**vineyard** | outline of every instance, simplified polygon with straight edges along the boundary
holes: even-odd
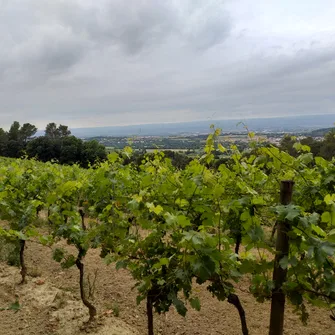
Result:
[[[85,169],[75,166],[64,166],[54,163],[43,163],[27,159],[0,158],[0,218],[3,222],[0,228],[0,237],[17,245],[20,268],[20,289],[26,286],[33,290],[31,272],[34,262],[53,268],[54,273],[61,273],[59,281],[71,274],[80,295],[80,304],[86,307],[85,330],[94,332],[102,327],[100,320],[112,298],[102,294],[107,286],[115,286],[114,294],[120,293],[132,298],[145,311],[146,319],[140,330],[152,335],[164,332],[158,324],[169,311],[177,321],[177,312],[197,329],[202,326],[199,318],[204,306],[211,312],[210,305],[224,309],[218,320],[212,319],[215,309],[207,317],[213,325],[225,321],[227,331],[211,332],[211,323],[201,332],[176,329],[165,334],[283,334],[285,302],[296,315],[297,332],[289,332],[284,328],[284,334],[296,334],[302,325],[317,322],[315,315],[322,317],[323,330],[308,334],[332,334],[335,328],[335,162],[313,156],[308,146],[296,143],[295,148],[300,156],[293,157],[275,147],[264,146],[249,132],[249,148],[241,153],[235,145],[225,149],[220,142],[220,129],[213,129],[213,133],[208,136],[203,156],[193,160],[182,170],[174,167],[161,151],[142,160],[141,166],[122,163],[132,155],[131,147],[109,154],[108,160]],[[9,306],[1,306],[0,317],[12,318],[22,313],[19,294]],[[213,167],[214,151],[226,152],[231,159],[217,168]],[[249,317],[248,311],[253,309],[253,314],[263,317],[263,329],[249,329],[254,320]],[[103,282],[93,280],[92,263],[106,270]],[[231,320],[224,315],[226,309],[240,321],[229,324]],[[119,305],[108,308],[117,317]],[[120,281],[134,283],[120,289]],[[41,258],[41,254],[50,256],[50,264]],[[49,334],[67,334],[62,332],[50,329]],[[86,268],[87,257],[92,261]],[[58,319],[66,318],[65,312]],[[80,333],[78,328],[71,334]],[[26,329],[22,334],[29,334]]]

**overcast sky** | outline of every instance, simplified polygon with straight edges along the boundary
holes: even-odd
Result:
[[[48,122],[62,123],[74,127],[83,127],[233,118],[241,118],[307,114],[320,114],[335,113],[335,0],[93,0],[0,0],[0,127],[7,127],[15,120],[32,123],[43,129]]]

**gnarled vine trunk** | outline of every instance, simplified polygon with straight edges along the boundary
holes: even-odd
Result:
[[[26,241],[24,240],[20,240],[20,263],[21,269],[20,273],[22,277],[20,284],[24,284],[26,282],[27,268],[25,262],[24,256],[25,244]]]
[[[234,250],[237,255],[239,254],[239,251],[242,240],[242,234],[240,230],[236,235],[236,239],[235,250]]]
[[[81,207],[79,210],[79,213],[81,217],[82,228],[85,232],[86,231],[85,218],[85,213],[83,209]]]
[[[148,335],[154,335],[153,318],[153,311],[152,300],[150,292],[149,293],[147,297],[147,311],[148,329]]]
[[[272,292],[271,307],[270,319],[269,334],[272,335],[282,335],[284,332],[284,323],[285,299],[285,294],[282,287],[286,280],[287,274],[287,268],[284,269],[280,266],[280,262],[283,257],[287,257],[289,253],[289,239],[290,223],[287,219],[283,221],[278,221],[277,226],[276,254],[274,263],[273,278],[274,284],[275,286]],[[290,180],[281,181],[280,201],[282,205],[287,205],[291,203],[293,191],[294,182]]]
[[[241,324],[242,329],[242,333],[243,335],[247,335],[249,334],[246,321],[245,312],[241,303],[238,296],[235,294],[229,294],[228,298],[228,302],[233,305],[235,306],[239,313]]]
[[[83,250],[79,249],[79,252],[76,261],[76,265],[80,273],[79,281],[80,289],[80,293],[83,304],[88,308],[90,319],[89,317],[89,322],[93,321],[97,313],[96,310],[95,306],[87,300],[84,288],[84,265],[82,261]]]

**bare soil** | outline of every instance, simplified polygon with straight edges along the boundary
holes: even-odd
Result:
[[[70,335],[90,333],[100,335],[137,335],[146,334],[146,316],[144,303],[136,306],[136,289],[132,289],[135,283],[126,270],[116,271],[112,265],[106,266],[100,258],[98,249],[91,251],[85,258],[86,273],[90,275],[92,281],[94,272],[97,271],[94,302],[98,310],[98,318],[95,327],[89,326],[85,323],[88,319],[88,311],[81,303],[78,285],[78,270],[74,267],[66,270],[62,269],[58,263],[52,260],[52,249],[27,241],[26,260],[29,275],[26,285],[17,285],[20,281],[19,269],[0,263],[0,307],[6,307],[18,299],[22,308],[16,313],[10,310],[6,311],[0,311],[0,335]],[[164,335],[241,335],[240,321],[236,309],[227,302],[219,302],[203,287],[196,286],[195,290],[201,301],[201,312],[196,312],[190,308],[186,318],[179,316],[173,308],[165,315],[155,315],[155,334]],[[285,335],[335,335],[335,322],[330,319],[328,311],[309,306],[308,309],[310,316],[307,326],[303,326],[293,309],[288,306],[286,310],[285,321]],[[248,282],[242,282],[236,290],[245,309],[250,335],[262,335],[268,334],[270,303],[259,304],[248,292]],[[119,307],[119,316],[113,315],[115,311]]]

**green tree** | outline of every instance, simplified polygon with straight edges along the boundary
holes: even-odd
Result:
[[[97,161],[104,161],[107,157],[107,155],[105,147],[96,141],[92,141],[84,142],[74,136],[67,136],[60,138],[53,138],[46,136],[41,136],[28,142],[26,150],[29,157],[38,159],[44,162],[55,160],[62,164],[71,165],[77,163],[83,167],[87,167]]]
[[[55,138],[59,137],[58,129],[56,124],[52,122],[52,123],[47,124],[45,131],[45,135],[46,137]]]
[[[60,137],[64,137],[69,136],[71,135],[71,131],[68,128],[68,126],[62,125],[60,124],[58,128],[58,133]]]
[[[81,155],[81,159],[80,159],[82,167],[87,167],[88,165],[93,163],[97,161],[97,160],[102,161],[104,161],[107,157],[107,153],[105,147],[98,142],[94,140],[91,141],[83,142]]]
[[[328,160],[331,160],[335,155],[335,130],[331,130],[330,132],[325,135],[324,140],[322,143],[320,150],[320,156]]]
[[[10,128],[8,132],[5,132],[2,128],[0,131],[0,154],[5,156],[19,158],[25,148],[28,141],[30,139],[36,134],[37,128],[33,125],[29,123],[25,123],[21,128],[19,121],[14,121]]]
[[[14,121],[10,128],[9,132],[8,133],[8,139],[13,141],[17,141],[19,140],[20,130],[20,123],[18,121]]]
[[[6,132],[1,128],[0,129],[0,156],[4,156],[6,155],[6,151],[8,139],[8,136]]]
[[[6,155],[4,156],[15,158],[19,158],[21,155],[24,148],[21,142],[20,142],[16,140],[10,140],[7,142],[6,151]]]
[[[80,163],[81,161],[81,157],[82,147],[83,143],[81,139],[79,139],[74,136],[70,136],[68,137],[64,137],[61,141],[61,149],[60,153],[59,162],[62,164],[70,164]]]
[[[41,136],[32,140],[28,142],[26,150],[29,157],[38,159],[39,160],[45,162],[53,160],[59,160],[60,156],[61,148],[61,143],[59,139],[54,139],[45,136]]]
[[[57,138],[66,137],[71,135],[71,131],[68,128],[68,126],[62,125],[60,124],[57,128],[57,124],[53,122],[47,125],[45,131],[45,136],[52,138]]]
[[[23,142],[23,143],[27,143],[27,141],[33,137],[36,134],[37,130],[36,126],[33,125],[29,123],[25,123],[19,130],[19,140]]]
[[[309,136],[309,137],[304,138],[299,142],[303,145],[306,145],[310,147],[311,151],[315,157],[320,155],[320,151],[323,144],[323,142],[322,141],[318,141],[313,138],[314,137]]]
[[[186,155],[181,153],[176,152],[171,150],[165,150],[164,152],[163,150],[164,156],[172,160],[171,161],[172,165],[179,169],[185,169],[186,166],[190,163],[192,159]]]
[[[297,156],[297,152],[294,148],[293,146],[296,142],[296,140],[293,136],[287,135],[286,135],[281,139],[280,144],[280,146],[281,150],[285,151],[291,155],[293,156]]]

